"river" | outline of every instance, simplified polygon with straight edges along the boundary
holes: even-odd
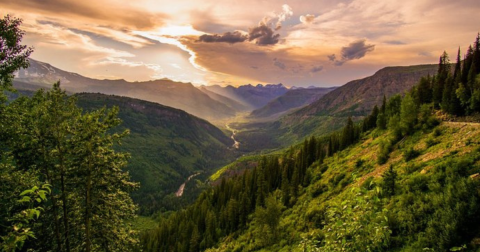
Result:
[[[231,138],[234,142],[233,146],[231,146],[237,149],[239,148],[240,144],[237,140],[236,142],[235,136],[236,134],[236,130],[231,128],[230,128],[229,124],[227,124],[225,125],[228,130],[232,132]]]
[[[188,177],[186,181],[181,185],[175,194],[176,197],[180,197],[182,196],[187,182],[189,181],[194,177],[199,175],[201,173],[198,173],[194,174]]]

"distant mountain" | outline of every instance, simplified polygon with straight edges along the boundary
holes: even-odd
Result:
[[[85,77],[78,74],[64,71],[54,67],[49,64],[30,59],[30,67],[27,69],[23,69],[18,72],[14,81],[16,85],[30,85],[30,88],[36,87],[41,87],[50,88],[53,83],[59,80],[61,81],[61,87],[72,93],[87,92],[110,94],[131,97],[158,103],[184,110],[198,117],[209,119],[221,119],[234,116],[236,111],[228,106],[210,97],[195,87],[190,83],[184,83],[176,82],[166,79],[141,82],[128,82],[124,80],[99,80]]]
[[[210,91],[229,98],[241,103],[246,106],[250,109],[256,109],[264,106],[270,101],[286,93],[289,90],[282,84],[271,84],[263,85],[259,84],[255,86],[250,84],[237,87],[230,86],[222,87],[218,85],[206,86],[204,87]]]
[[[209,90],[204,86],[201,86],[199,89],[206,94],[211,98],[220,102],[226,105],[232,109],[236,111],[248,111],[250,106],[227,97],[216,93]]]
[[[384,94],[387,98],[395,94],[401,94],[415,85],[419,81],[422,76],[432,75],[436,73],[438,65],[430,65],[403,66],[399,67],[387,67],[378,71],[372,76],[349,82],[324,96],[322,98],[294,114],[294,116],[304,116],[324,114],[332,114],[343,113],[353,115],[364,115],[370,112],[374,105],[381,104]]]
[[[357,80],[352,81],[328,93],[316,101],[296,111],[268,124],[263,124],[257,129],[250,125],[238,125],[239,132],[236,136],[237,141],[251,143],[249,146],[243,145],[244,148],[249,147],[251,151],[255,151],[257,146],[268,146],[272,148],[280,145],[287,146],[310,135],[322,135],[337,130],[345,125],[348,117],[351,116],[354,120],[358,120],[369,114],[374,105],[381,105],[384,96],[389,97],[396,94],[401,94],[408,90],[418,82],[422,76],[432,75],[436,73],[438,65],[424,65],[393,67],[387,67],[380,70],[372,76]],[[262,136],[261,142],[257,141]],[[242,130],[241,126],[247,130]]]
[[[233,160],[235,154],[232,148],[233,140],[228,137],[220,130],[208,122],[191,115],[181,110],[146,101],[131,98],[100,94],[80,93],[77,96],[79,106],[87,110],[99,109],[104,106],[110,107],[119,106],[119,116],[122,120],[121,128],[130,129],[130,134],[123,140],[119,150],[130,152],[131,158],[127,168],[133,179],[141,183],[140,191],[134,192],[133,197],[136,202],[140,204],[143,213],[149,213],[169,204],[165,202],[164,197],[168,194],[175,192],[188,176],[200,172],[203,176],[207,176],[226,163]]]
[[[251,112],[251,116],[256,118],[263,117],[280,116],[292,110],[312,103],[324,96],[326,94],[335,89],[337,87],[333,87],[329,88],[299,88],[291,89],[281,96],[274,99],[264,106]]]

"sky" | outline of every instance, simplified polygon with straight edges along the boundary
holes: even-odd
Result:
[[[480,30],[480,1],[476,0],[338,0],[134,0],[0,0],[1,16],[8,14],[23,19],[22,29],[26,32],[23,43],[34,47],[33,59],[49,63],[61,69],[97,79],[124,79],[130,81],[142,81],[165,78],[197,85],[232,85],[282,83],[287,86],[338,86],[350,81],[371,75],[383,67],[422,64],[435,64],[443,51],[447,52],[453,62],[459,47],[465,52]]]

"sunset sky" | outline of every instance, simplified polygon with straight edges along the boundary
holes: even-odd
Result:
[[[34,47],[32,58],[49,63],[61,69],[94,78],[139,81],[164,78],[201,85],[240,85],[250,83],[282,83],[288,86],[333,86],[370,75],[384,66],[391,66],[436,63],[440,54],[445,50],[454,61],[459,46],[465,51],[480,30],[480,0],[408,0],[396,1],[374,0],[351,0],[345,1],[323,0],[174,0],[139,0],[133,1],[103,0],[0,0],[1,15],[9,14],[23,19],[24,43]]]

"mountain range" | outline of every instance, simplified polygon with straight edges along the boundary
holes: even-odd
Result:
[[[14,83],[15,86],[25,87],[25,85],[31,85],[50,88],[52,83],[60,80],[62,88],[72,93],[87,92],[108,94],[131,97],[162,104],[168,106],[177,108],[199,117],[213,120],[235,116],[236,111],[228,106],[212,98],[195,87],[190,83],[175,82],[167,79],[139,82],[128,82],[124,80],[101,80],[89,78],[77,74],[64,71],[54,67],[49,64],[31,59],[29,68],[20,70],[17,74]]]
[[[439,65],[424,65],[389,67],[384,68],[378,71],[373,75],[362,79],[351,81],[337,88],[315,101],[294,112],[285,115],[274,121],[260,124],[256,123],[252,124],[247,123],[235,125],[239,128],[244,128],[237,135],[238,141],[250,143],[248,146],[250,151],[254,151],[263,148],[274,148],[280,146],[287,146],[301,140],[310,135],[322,135],[340,129],[346,122],[348,117],[352,117],[354,121],[360,119],[369,114],[374,105],[381,105],[384,95],[388,98],[396,94],[402,94],[414,86],[423,76],[434,75],[437,71]]]
[[[253,110],[250,115],[255,118],[272,117],[278,117],[293,111],[291,110],[294,109],[299,108],[312,103],[316,101],[322,97],[336,88],[337,87],[331,87],[329,88],[302,88],[290,89],[284,94],[272,100],[262,107],[257,109]]]
[[[218,85],[204,86],[206,90],[210,91],[229,98],[238,102],[244,105],[251,110],[259,108],[265,106],[269,102],[274,99],[285,94],[289,89],[282,84],[271,84],[263,85],[261,84],[255,85],[248,84],[237,87],[230,86],[223,87]]]
[[[236,113],[251,110],[265,105],[271,100],[286,93],[288,89],[281,84],[255,85],[245,85],[237,87],[229,86],[225,87],[215,86],[205,86],[198,88],[190,83],[177,82],[167,79],[137,82],[129,82],[122,79],[116,80],[102,80],[85,77],[76,73],[64,71],[46,63],[30,59],[30,66],[26,69],[22,69],[15,74],[14,86],[23,89],[35,90],[41,87],[50,89],[52,82],[61,81],[61,87],[71,93],[78,93],[83,92],[108,94],[131,97],[161,104],[183,110],[193,115],[210,120],[216,120],[234,117]]]

